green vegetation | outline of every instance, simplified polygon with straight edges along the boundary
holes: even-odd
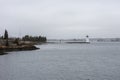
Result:
[[[8,32],[9,31],[5,30],[4,37],[4,39],[8,39]]]
[[[33,45],[38,43],[41,42],[39,43],[43,42],[42,43],[47,41],[46,37],[37,36],[33,37],[28,35],[24,36],[21,40],[21,38],[10,38],[8,34],[8,32],[6,29],[4,35],[0,37],[0,55],[7,54],[4,52],[12,51],[16,51],[29,50],[33,50],[40,49]]]
[[[12,42],[18,45],[19,46],[20,45],[19,40],[19,38],[17,38]]]
[[[8,46],[9,46],[8,37],[8,31],[6,30],[5,29],[4,38],[6,41],[5,45]]]
[[[21,39],[24,41],[28,41],[41,42],[46,42],[47,40],[47,38],[46,37],[38,36],[32,36],[26,35]]]
[[[4,35],[0,37],[0,46],[9,46],[7,47],[14,46],[19,46],[27,44],[32,44],[45,43],[47,40],[47,38],[42,36],[34,36],[26,35],[21,38],[9,37],[8,31],[6,30],[5,29]]]

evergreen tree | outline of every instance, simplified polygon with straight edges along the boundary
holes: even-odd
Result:
[[[4,39],[8,39],[8,34],[7,30],[5,30],[4,37]]]
[[[7,30],[5,30],[4,37],[5,40],[6,38],[6,44],[4,45],[9,46],[8,38],[8,34]]]

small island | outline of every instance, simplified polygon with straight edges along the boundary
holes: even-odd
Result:
[[[0,55],[7,54],[6,52],[15,51],[20,51],[33,50],[40,49],[34,45],[37,45],[35,44],[41,43],[39,44],[44,43],[47,41],[46,37],[38,36],[33,36],[25,35],[24,37],[20,38],[9,38],[8,36],[8,32],[6,29],[3,37],[2,35],[0,38]]]

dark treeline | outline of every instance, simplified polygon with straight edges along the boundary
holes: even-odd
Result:
[[[24,41],[35,41],[42,42],[46,42],[47,40],[47,38],[42,36],[34,36],[26,35],[21,39]]]

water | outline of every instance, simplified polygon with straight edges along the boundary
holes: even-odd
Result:
[[[40,50],[31,51],[13,52],[8,53],[10,54],[0,56],[0,80],[120,80],[120,43],[93,43],[89,44],[48,44],[37,46],[41,48]]]

